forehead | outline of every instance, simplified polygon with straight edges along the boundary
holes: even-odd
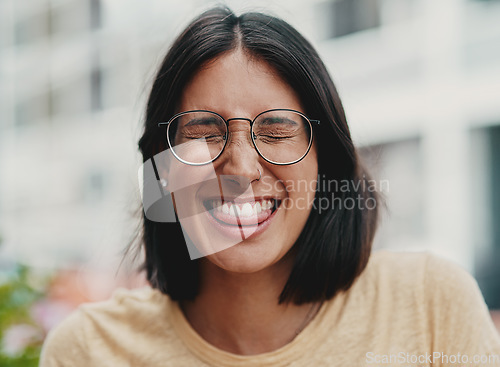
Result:
[[[225,54],[204,64],[187,85],[181,95],[180,110],[184,111],[196,109],[202,109],[211,110],[229,118],[236,116],[253,118],[262,111],[277,108],[288,108],[303,111],[298,95],[271,65],[262,60],[248,55],[239,49]]]

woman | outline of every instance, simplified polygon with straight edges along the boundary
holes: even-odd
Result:
[[[429,254],[370,253],[377,220],[378,196],[367,184],[367,175],[358,161],[338,94],[315,49],[296,31],[282,20],[257,13],[247,13],[238,17],[223,7],[209,10],[192,22],[174,43],[159,69],[148,101],[144,133],[139,143],[144,160],[144,232],[145,266],[152,288],[116,292],[111,301],[82,306],[49,336],[42,355],[42,366],[283,366],[446,365],[466,356],[472,365],[500,365],[500,342],[475,281],[459,268]],[[165,200],[147,197],[153,188],[147,174],[152,172]]]

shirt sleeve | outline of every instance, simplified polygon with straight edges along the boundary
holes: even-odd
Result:
[[[49,332],[43,346],[40,358],[40,367],[62,367],[70,366],[74,367],[85,366],[90,366],[84,323],[84,319],[82,311],[78,309],[71,314],[57,326]]]
[[[427,298],[428,318],[430,333],[434,366],[457,365],[463,365],[500,366],[500,336],[493,323],[483,297],[475,279],[463,269],[457,265],[433,255],[428,255],[425,278],[425,293]]]

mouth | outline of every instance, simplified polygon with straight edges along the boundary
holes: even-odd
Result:
[[[273,198],[268,198],[264,199],[243,201],[225,201],[218,199],[213,199],[205,200],[203,204],[213,219],[222,225],[243,227],[260,226],[270,219],[277,210],[281,204],[281,200]]]

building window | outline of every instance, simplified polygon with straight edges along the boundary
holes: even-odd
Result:
[[[91,25],[90,16],[91,18],[91,10],[87,1],[71,1],[69,2],[66,1],[62,2],[56,2],[52,6],[50,20],[51,25],[49,30],[55,35],[63,35],[66,37],[70,37],[88,31]]]
[[[103,107],[103,92],[102,94],[103,89],[102,80],[103,82],[102,70],[99,68],[95,68],[91,71],[90,78],[90,83],[91,87],[90,89],[91,97],[90,95],[91,105],[91,111],[100,111]]]
[[[318,4],[317,9],[317,16],[323,26],[321,32],[324,39],[340,37],[364,30],[380,26],[380,0],[331,0]]]
[[[102,12],[101,1],[99,0],[89,0],[90,2],[90,25],[92,29],[97,29],[101,27],[102,25]]]
[[[489,143],[491,158],[489,163],[491,171],[490,181],[491,207],[492,223],[500,223],[500,184],[499,186],[500,178],[500,125],[497,125],[488,129]],[[500,251],[500,225],[494,225],[492,234],[493,242],[493,246]]]
[[[24,45],[39,41],[47,37],[50,33],[51,22],[50,15],[50,9],[47,8],[37,13],[22,17],[17,20],[14,27],[14,42],[18,45]]]
[[[500,192],[499,188],[500,176],[500,125],[496,125],[473,132],[472,149],[473,154],[480,150],[479,156],[472,160],[472,189],[471,196],[473,201],[472,222],[473,231],[472,235],[473,245],[475,249],[475,276],[488,306],[493,309],[500,309],[500,268],[497,263],[500,256],[500,209]]]

